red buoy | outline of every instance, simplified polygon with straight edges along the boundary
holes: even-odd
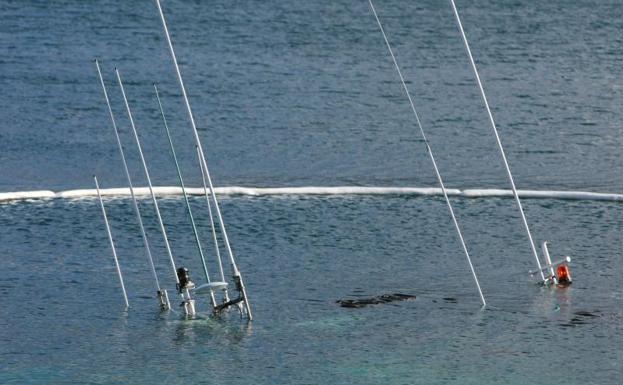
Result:
[[[559,284],[561,284],[566,285],[571,284],[572,281],[569,268],[567,264],[562,264],[557,267],[556,274],[557,280]]]

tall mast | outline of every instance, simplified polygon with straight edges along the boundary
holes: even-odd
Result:
[[[192,227],[196,244],[208,283],[210,282],[207,270],[207,266],[201,243],[192,211],[179,164],[168,125],[164,112],[157,86],[154,83],[154,88],[161,116],[167,137],[169,145],[176,169],[179,183],[181,187],[187,210]],[[225,281],[222,270],[221,267],[221,280]],[[225,295],[226,301],[229,300],[225,288]],[[211,220],[213,232],[214,230],[214,224]],[[218,244],[215,245],[218,252]],[[219,267],[220,265],[220,254],[219,256]]]
[[[131,178],[125,157],[118,130],[105,85],[98,61],[96,58],[95,63],[106,102],[111,120],[117,143],[129,187],[134,209],[140,229],[145,250],[156,284],[158,297],[162,308],[168,308],[168,299],[165,304],[163,293],[160,286],[149,244],[138,205],[135,196]]]
[[[372,0],[368,0],[381,32],[396,69],[409,102],[417,124],[433,166],[434,170],[452,219],[454,225],[458,235],[463,250],[467,260],[483,305],[486,306],[486,303],[466,245],[452,206],[450,201],[442,178],[432,151],[413,101],[401,71],[380,20],[373,4]]]
[[[214,190],[207,163],[201,144],[190,104],[172,43],[164,15],[160,2],[160,0],[155,0],[160,16],[176,73],[191,125],[195,141],[200,154],[201,164],[205,172],[220,227],[223,238],[228,254],[233,272],[234,279],[237,281],[237,285],[244,300],[248,318],[252,319],[251,309],[242,277],[237,267],[226,230],[216,195]]]
[[[129,303],[125,287],[123,278],[114,243],[105,208],[103,202],[100,192],[99,184],[96,176],[94,174],[94,180],[99,201],[105,224],[115,263],[116,269],[120,283],[125,304],[127,309],[129,307]]]
[[[471,50],[456,7],[454,0],[450,0],[459,30],[461,34],[471,65],[473,71],[478,84],[479,90],[487,112],[496,140],[506,171],[516,203],[518,207],[521,218],[529,240],[530,246],[538,267],[542,280],[545,281],[545,277],[541,265],[534,241],[519,197],[516,188],[514,181],[506,156],[492,113],[474,60],[472,55]]]
[[[218,243],[213,215],[210,201],[209,194],[206,182],[206,174],[201,162],[201,158],[198,148],[196,151],[198,156],[199,162],[201,166],[202,182],[203,187],[204,191],[204,195],[206,199],[206,204],[208,209],[208,213],[211,226],[211,231],[215,247],[216,256],[222,280],[224,281],[224,273],[220,251]]]
[[[132,114],[129,105],[121,78],[119,70],[115,68],[115,71],[126,109],[130,122],[133,134],[139,153],[144,172],[148,183],[150,193],[154,206],[159,226],[164,240],[165,246],[171,265],[176,282],[179,284],[179,280],[177,275],[175,262],[173,256],[168,238],[160,212],[157,200],[153,188],[149,172],[146,163]]]

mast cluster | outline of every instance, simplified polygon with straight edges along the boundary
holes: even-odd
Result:
[[[180,186],[182,190],[186,209],[192,228],[198,255],[202,265],[205,283],[195,284],[191,279],[189,270],[182,266],[177,266],[158,203],[139,137],[119,70],[115,68],[116,79],[121,93],[135,143],[139,153],[143,171],[148,182],[151,199],[176,284],[176,290],[186,315],[195,316],[195,297],[204,295],[208,297],[213,312],[217,313],[234,306],[251,321],[252,315],[245,285],[234,256],[195,121],[160,0],[155,0],[172,61],[183,99],[194,141],[198,164],[201,173],[206,206],[211,228],[211,239],[214,243],[215,259],[218,267],[217,280],[211,279],[205,252],[198,232],[195,219],[188,196],[161,98],[157,87],[154,83],[155,95]],[[569,269],[570,257],[565,257],[555,262],[551,261],[547,242],[542,243],[544,265],[537,250],[490,107],[454,0],[450,0],[458,28],[488,116],[511,188],[537,267],[530,275],[539,275],[543,285],[568,284],[572,281]],[[413,114],[415,124],[423,140],[463,252],[472,275],[483,307],[486,303],[476,271],[443,179],[410,91],[405,80],[387,35],[372,0],[368,0],[370,7],[389,53]],[[149,265],[154,278],[159,306],[164,310],[171,309],[167,290],[161,287],[149,241],[145,231],[139,206],[136,200],[131,176],[99,62],[94,60],[106,103],[131,195],[133,206]],[[94,175],[94,180],[126,306],[129,304],[117,255],[98,181]],[[232,299],[229,292],[229,285],[223,264],[219,239],[221,239],[237,295]]]
[[[205,283],[196,285],[191,279],[188,268],[177,266],[154,190],[139,136],[119,70],[115,68],[116,79],[121,93],[135,143],[139,153],[143,171],[148,183],[151,199],[176,284],[176,290],[180,298],[185,314],[191,316],[196,315],[195,296],[208,295],[213,313],[219,313],[231,307],[235,307],[250,320],[253,318],[243,279],[234,257],[208,167],[185,88],[160,1],[155,0],[157,7],[187,111],[198,157],[198,163],[201,172],[206,203],[215,250],[215,258],[219,269],[217,282],[211,279],[205,254],[188,197],[161,99],[156,84],[154,90],[172,158],[175,165],[179,183],[183,193],[189,220],[192,226],[197,252],[203,268]],[[139,206],[135,197],[131,174],[129,170],[115,117],[111,105],[99,62],[96,58],[95,64],[112,124],[117,144],[130,190],[134,209],[146,253],[156,286],[156,296],[161,310],[170,310],[171,307],[167,291],[161,287],[149,241],[144,226]],[[110,228],[99,189],[98,179],[94,176],[99,199],[124,296],[126,306],[129,306]],[[225,276],[217,233],[217,225],[230,264],[231,278],[237,292],[236,298],[231,299],[228,290],[229,284]],[[216,214],[216,221],[213,215],[213,209]]]

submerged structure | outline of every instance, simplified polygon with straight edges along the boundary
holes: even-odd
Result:
[[[219,271],[217,280],[211,279],[208,266],[186,190],[157,86],[154,84],[155,93],[181,190],[183,194],[188,217],[192,227],[198,255],[201,261],[205,283],[196,284],[192,281],[189,270],[185,267],[177,265],[170,244],[142,148],[137,130],[119,70],[115,67],[115,73],[135,142],[139,153],[143,171],[148,183],[151,198],[176,284],[176,291],[185,315],[194,316],[197,312],[195,297],[208,296],[212,312],[219,313],[232,307],[239,309],[249,320],[253,319],[251,308],[242,276],[235,259],[225,225],[195,122],[160,1],[155,0],[170,53],[189,119],[203,183],[203,191],[206,201],[211,228],[212,239],[215,247],[215,256]],[[159,307],[163,310],[171,310],[170,298],[167,290],[161,286],[156,269],[153,256],[134,191],[131,175],[127,163],[119,132],[99,63],[96,58],[95,64],[107,106],[126,177],[145,251],[154,280]],[[95,183],[102,211],[126,305],[129,306],[124,283],[97,178],[94,176]],[[229,262],[234,289],[237,293],[236,298],[230,298],[230,286],[225,274],[217,232],[217,227]]]
[[[534,242],[508,162],[488,101],[473,58],[469,44],[460,19],[454,0],[450,0],[451,4],[462,39],[484,103],[510,184],[512,193],[517,205],[525,229],[529,240],[531,250],[537,265],[537,270],[529,272],[533,275],[540,274],[542,285],[571,284],[571,277],[569,269],[570,257],[566,257],[554,262],[551,261],[546,241],[542,245],[543,257],[546,263],[542,264]],[[413,99],[406,83],[380,19],[375,8],[372,0],[368,1],[394,65],[414,116],[415,121],[424,142],[443,196],[447,205],[462,248],[465,255],[483,306],[486,304],[472,261],[442,178],[430,145],[423,127]]]
[[[542,266],[541,261],[534,242],[515,184],[513,176],[503,147],[496,124],[485,93],[471,50],[454,0],[450,0],[457,24],[460,33],[482,98],[496,141],[511,188],[515,200],[529,241],[530,247],[538,268],[537,272],[540,276],[543,285],[550,285],[559,283],[566,284],[572,283],[568,265],[570,262],[570,257],[566,257],[557,262],[552,263],[547,246],[547,241],[543,242],[542,247],[543,257],[546,263]],[[557,272],[553,273],[556,266]]]

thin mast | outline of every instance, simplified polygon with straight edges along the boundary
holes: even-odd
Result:
[[[137,203],[132,184],[131,178],[125,157],[118,130],[107,92],[99,65],[99,64],[96,58],[95,63],[106,101],[111,119],[118,147],[122,160],[129,187],[134,209],[139,225],[144,245],[151,269],[153,275],[155,280],[159,296],[160,296],[161,290],[149,244],[141,216],[139,207]]]
[[[160,229],[162,234],[169,259],[173,270],[173,274],[177,283],[179,284],[179,280],[174,259],[172,253],[169,242],[160,212],[156,197],[152,185],[151,180],[142,149],[135,125],[120,75],[119,69],[115,68],[116,75],[128,116],[130,121],[133,134],[137,145],[143,168],[147,179],[151,197],[154,205]]]
[[[477,81],[481,96],[485,105],[488,115],[502,158],[510,183],[512,191],[520,213],[521,218],[529,239],[531,249],[534,256],[543,281],[545,281],[545,277],[541,265],[534,241],[520,200],[516,188],[514,181],[505,153],[488,101],[472,55],[471,50],[458,13],[454,0],[450,0],[456,19],[474,74]]]
[[[206,183],[206,177],[205,171],[201,162],[200,154],[198,149],[196,150],[201,168],[201,170],[203,187],[206,200],[211,227],[211,231],[213,238],[219,268],[222,280],[224,281],[224,274],[218,241],[213,217],[209,195]]]
[[[100,192],[100,189],[97,178],[94,174],[94,180],[96,187],[97,193],[105,224],[113,255],[117,272],[119,279],[125,303],[127,309],[129,307],[129,303],[119,263],[111,231],[107,217],[106,212]]]
[[[395,67],[400,78],[403,87],[408,99],[415,118],[425,144],[434,169],[435,173],[443,194],[459,238],[479,293],[483,306],[486,306],[486,303],[465,242],[456,218],[444,184],[432,151],[413,101],[392,49],[377,13],[371,0],[369,0],[369,3],[393,61]]]
[[[154,83],[154,88],[160,112],[172,155],[176,168],[178,179],[180,184],[192,227],[197,247],[208,283],[210,283],[209,275],[208,275],[206,262],[198,233],[187,193],[179,164],[166,118],[163,109],[157,86]],[[224,277],[221,269],[221,280],[225,281]],[[218,250],[218,244],[217,246],[217,252]]]
[[[234,277],[239,280],[238,285],[240,291],[244,298],[245,305],[249,319],[252,319],[252,315],[250,305],[246,294],[246,290],[240,273],[237,267],[222,217],[219,205],[214,190],[205,156],[203,151],[190,104],[174,50],[162,8],[159,0],[155,0],[161,19],[166,38],[182,93],[188,115],[190,120],[195,141],[201,157],[201,165],[205,170],[212,197],[223,238],[229,257],[233,272]]]
[[[202,165],[206,170],[207,178],[213,201],[214,201],[224,240],[230,259],[234,271],[238,271],[231,249],[223,221],[221,216],[219,207],[213,187],[205,156],[203,152],[200,139],[194,118],[185,87],[174,50],[161,6],[159,0],[155,0],[160,14],[171,55],[176,73],[182,92],[183,97],[192,128],[193,133],[196,144],[199,151]]]

